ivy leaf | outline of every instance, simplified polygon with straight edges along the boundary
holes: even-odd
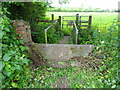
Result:
[[[22,46],[21,47],[20,45],[20,48],[23,52],[26,48]]]
[[[9,77],[11,75],[11,71],[7,69],[8,70],[3,70],[3,73]]]
[[[0,70],[2,70],[5,65],[5,63],[4,62],[0,62]]]
[[[13,88],[14,87],[17,87],[17,84],[16,83],[12,83]]]
[[[21,3],[22,6],[24,6],[24,3]]]
[[[116,85],[114,85],[110,88],[116,88]]]
[[[1,76],[0,79],[3,79],[4,81],[5,77],[1,72],[0,75]]]
[[[3,25],[1,23],[5,20],[1,17],[0,20],[0,25]]]
[[[45,4],[43,3],[41,4],[42,8]]]
[[[10,56],[11,55],[12,55],[16,53],[17,52],[12,50],[8,52]]]
[[[11,57],[10,58],[9,54],[5,54],[3,57],[4,62],[5,61],[9,61]]]
[[[0,31],[0,39],[2,39],[2,38],[5,33],[2,31]]]
[[[30,61],[26,58],[25,58],[21,61],[24,63],[28,64],[28,61]]]
[[[12,74],[8,77],[11,79],[13,79],[14,75],[15,74]]]
[[[8,32],[10,32],[10,31],[8,27],[5,27],[4,30]]]
[[[46,69],[48,70],[52,70],[54,68],[51,67],[49,68]]]
[[[14,69],[15,68],[16,69],[20,69],[20,65],[15,65]]]
[[[5,68],[6,70],[10,70],[11,69],[11,65],[10,64],[6,64]]]

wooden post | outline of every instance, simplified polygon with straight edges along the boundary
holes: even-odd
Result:
[[[80,26],[81,24],[81,15],[80,17]]]
[[[60,28],[60,37],[61,35],[61,16],[59,16],[59,20],[58,20]]]
[[[92,18],[92,16],[89,16],[89,30],[91,28]]]
[[[54,22],[54,14],[52,14],[52,22]]]
[[[45,44],[47,44],[47,30],[45,30]]]
[[[81,25],[82,19],[81,18],[83,17],[80,16],[80,29],[81,27],[82,23]]]
[[[62,18],[62,30],[64,26],[64,15]]]
[[[79,14],[76,14],[76,25],[78,26]]]
[[[59,23],[61,29],[61,16],[59,16]]]

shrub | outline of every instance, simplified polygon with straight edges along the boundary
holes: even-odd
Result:
[[[35,27],[37,28],[33,31],[32,32],[32,36],[34,37],[33,40],[35,43],[43,43],[44,45],[45,41],[45,33],[44,29],[45,29],[53,23],[47,23],[41,22]],[[60,34],[59,27],[58,23],[56,24],[49,29],[47,31],[47,35],[48,43],[50,44],[54,44],[59,42],[60,38]]]
[[[10,14],[6,14],[7,16],[8,17],[12,20],[21,19],[30,23],[31,28],[31,32],[32,30],[33,32],[38,30],[38,33],[40,28],[38,29],[35,28],[38,26],[37,24],[39,20],[43,20],[45,18],[46,14],[47,6],[50,4],[43,2],[3,2],[2,5],[3,7],[7,8],[8,12],[10,12]],[[34,38],[37,36],[33,35],[32,34],[32,38]]]
[[[101,81],[101,87],[114,88],[118,87],[119,82],[118,75],[119,72],[118,67],[118,46],[119,48],[118,43],[118,22],[116,18],[113,23],[109,28],[106,33],[104,33],[100,31],[97,29],[96,28],[92,36],[93,37],[88,37],[90,42],[83,43],[86,44],[92,43],[95,47],[93,54],[94,52],[94,56],[98,55],[98,58],[101,58],[104,62],[102,67],[100,67],[100,70],[98,70],[99,75],[100,74],[99,76],[94,76],[96,77],[96,81],[98,78],[98,81],[95,82],[92,82],[95,84],[93,85],[97,85],[98,82],[100,83]],[[98,86],[96,86],[94,86],[96,87]],[[100,78],[101,77],[103,78]]]
[[[15,33],[15,29],[14,31],[12,27],[10,24],[11,20],[7,17],[6,16],[4,13],[1,18],[0,16],[0,27],[2,31],[1,32],[3,33],[0,33],[2,37],[2,62],[0,62],[2,73],[1,71],[0,75],[2,78],[2,88],[6,88],[15,87],[20,88],[24,87],[28,87],[30,80],[31,82],[31,77],[33,76],[29,75],[30,71],[30,67],[29,69],[28,64],[31,62],[29,61],[31,60],[27,59],[26,51],[27,47],[25,47],[23,42],[21,38],[17,38],[18,35],[19,37],[19,35]],[[4,12],[7,13],[9,12]]]

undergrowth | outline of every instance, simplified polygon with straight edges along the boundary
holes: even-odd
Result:
[[[32,32],[33,41],[36,43],[40,43],[44,44],[45,42],[45,33],[44,29],[48,28],[52,23],[39,22],[37,26],[36,27]],[[56,24],[49,29],[47,31],[47,37],[48,41],[46,41],[50,44],[55,44],[59,43],[60,38],[60,34],[59,25],[58,23]]]
[[[30,72],[30,68],[28,66],[31,61],[28,58],[27,60],[28,56],[26,55],[26,51],[27,47],[24,44],[21,38],[18,34],[15,33],[15,29],[14,31],[13,28],[11,24],[12,21],[7,17],[6,16],[4,13],[10,13],[5,10],[7,9],[3,9],[3,12],[0,12],[2,15],[2,17],[0,17],[0,25],[1,31],[0,35],[2,38],[2,48],[1,47],[0,49],[2,49],[2,58],[1,56],[0,67],[0,71],[1,71],[0,75],[2,82],[2,87],[0,88],[23,88],[21,87],[28,88],[29,86],[30,81],[31,83],[31,77],[33,77],[29,74]],[[17,38],[18,37],[20,38]]]

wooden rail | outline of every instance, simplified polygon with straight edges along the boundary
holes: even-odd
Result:
[[[64,25],[64,21],[71,21],[75,19],[70,20],[72,19],[68,19],[72,17],[77,19],[76,20],[75,22],[78,27],[79,15],[80,14],[76,14],[76,17],[75,15],[73,16],[62,16],[62,28],[63,30],[65,23]],[[68,25],[67,23],[66,25]]]
[[[45,29],[44,28],[45,34],[45,42],[47,45],[47,30],[51,28],[54,24],[58,22],[58,20],[55,21],[55,22]]]
[[[80,16],[80,23],[80,27],[88,27],[84,29],[80,28],[83,30],[89,30],[91,27],[92,20],[92,16]],[[84,20],[81,19],[83,17],[88,17],[88,21]],[[89,25],[84,25],[82,24],[86,24],[85,23]]]
[[[78,37],[78,31],[76,23],[73,21],[73,24],[75,28],[76,32],[76,43],[77,45]]]

